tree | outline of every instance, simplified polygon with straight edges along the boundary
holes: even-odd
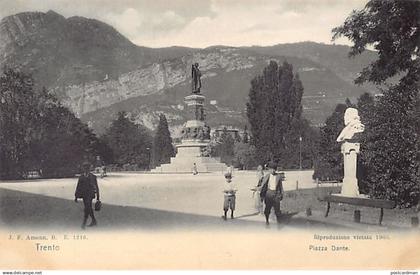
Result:
[[[360,118],[362,122],[367,121],[369,121],[373,114],[375,105],[375,100],[373,96],[369,93],[365,93],[361,95],[360,96],[357,101],[357,105],[355,107],[358,109]]]
[[[1,178],[8,179],[23,178],[28,170],[28,161],[30,157],[30,152],[29,147],[36,130],[35,125],[38,101],[36,95],[32,78],[28,75],[7,68],[0,77],[0,148],[1,152],[0,173]]]
[[[58,103],[59,104],[52,104],[44,109],[44,114],[40,123],[42,124],[39,129],[42,129],[40,140],[32,146],[36,156],[40,159],[40,168],[43,177],[51,178],[56,177],[71,176],[80,170],[79,166],[82,162],[87,160],[92,162],[98,153],[98,139],[89,127],[81,122],[70,110]]]
[[[243,136],[242,142],[245,143],[249,143],[249,136],[247,126],[245,125]]]
[[[368,187],[369,193],[374,197],[392,199],[398,202],[400,206],[407,207],[417,203],[419,198],[420,158],[419,150],[420,146],[419,107],[420,95],[419,90],[420,70],[419,49],[420,31],[418,17],[420,13],[420,1],[397,1],[373,0],[368,2],[363,10],[353,12],[346,20],[343,25],[334,29],[334,38],[344,36],[350,39],[354,44],[349,56],[354,56],[364,51],[367,46],[372,46],[378,51],[378,59],[362,71],[356,82],[361,83],[368,81],[378,84],[382,84],[391,77],[399,78],[398,83],[390,86],[376,103],[371,116],[367,116],[368,129],[364,135],[364,143],[361,149],[361,156],[367,171],[365,183]]]
[[[110,164],[114,163],[114,154],[112,149],[107,142],[106,137],[104,134],[103,136],[99,137],[98,146],[98,154],[101,158],[102,161],[106,164]]]
[[[236,167],[239,167],[245,170],[256,167],[257,166],[257,162],[255,158],[255,146],[252,145],[248,143],[243,142],[239,142],[234,144],[234,162]]]
[[[397,201],[400,206],[407,207],[417,204],[419,194],[420,194],[419,182],[418,143],[418,135],[416,135],[416,118],[411,114],[414,107],[406,95],[409,93],[417,92],[412,88],[405,89],[404,86],[398,85],[392,89],[384,92],[384,96],[375,105],[373,111],[368,118],[366,122],[368,130],[364,133],[361,151],[361,157],[366,168],[366,185],[368,185],[369,194],[373,197],[393,200]]]
[[[121,167],[124,165],[131,165],[140,168],[148,168],[150,155],[147,148],[151,148],[152,142],[152,138],[147,129],[143,126],[134,124],[127,116],[126,112],[119,112],[116,119],[112,122],[110,127],[103,136],[103,141],[112,149],[114,163]]]
[[[221,161],[228,164],[231,164],[233,160],[234,156],[234,147],[235,141],[231,134],[228,132],[226,127],[224,127],[216,146],[215,147],[214,151],[213,156],[216,156],[220,157]]]
[[[34,89],[34,81],[30,75],[17,71],[6,69],[0,79],[0,179],[18,179],[25,178],[29,171],[38,170],[42,177],[59,177],[72,176],[78,171],[78,167],[83,160],[92,159],[97,152],[96,148],[98,140],[91,130],[77,118],[52,95],[46,89],[38,90]]]
[[[369,185],[367,180],[367,176],[368,168],[366,162],[366,158],[364,152],[366,152],[365,145],[369,143],[367,138],[370,134],[370,131],[374,128],[371,124],[373,120],[373,116],[375,112],[375,100],[373,96],[368,93],[364,93],[358,98],[356,108],[358,109],[361,122],[365,125],[365,131],[359,134],[360,140],[361,151],[358,156],[357,163],[357,174],[359,189],[361,193],[365,194],[369,194]]]
[[[154,137],[153,144],[153,161],[156,166],[162,164],[170,162],[170,158],[174,156],[174,149],[172,143],[172,139],[169,130],[167,120],[164,114],[160,114],[159,119],[159,123]]]
[[[316,148],[318,143],[319,135],[319,130],[311,127],[309,123],[306,119],[301,119],[293,122],[290,130],[286,133],[284,137],[285,143],[285,149],[282,156],[283,161],[279,163],[283,168],[290,169],[299,169],[301,164],[303,169],[309,169],[313,168],[314,164],[314,160],[316,156],[317,152]]]
[[[303,86],[297,74],[293,75],[293,66],[285,61],[281,67],[275,61],[271,61],[268,66],[264,69],[262,74],[255,77],[251,82],[251,88],[249,92],[249,101],[247,104],[247,115],[252,136],[252,143],[256,148],[256,157],[259,163],[265,163],[270,160],[274,160],[279,161],[281,166],[285,168],[292,165],[287,158],[287,151],[292,147],[290,142],[296,142],[296,139],[287,138],[293,127],[303,126],[306,123],[301,123]],[[296,138],[299,139],[300,134],[305,130],[295,128]]]
[[[342,180],[343,176],[343,158],[341,153],[340,144],[336,140],[341,131],[344,127],[344,113],[348,106],[345,104],[338,104],[332,114],[326,119],[325,126],[321,127],[320,132],[320,137],[318,149],[318,152],[315,163],[315,168],[313,177],[322,180]]]
[[[378,59],[362,71],[356,82],[361,83],[368,81],[372,82],[376,84],[380,84],[389,78],[401,73],[405,74],[408,78],[419,77],[420,62],[419,57],[420,23],[418,19],[420,12],[420,1],[403,1],[371,0],[366,5],[364,9],[358,11],[354,11],[345,21],[343,25],[333,29],[334,34],[333,39],[344,36],[354,43],[351,49],[350,56],[355,56],[363,52],[368,46],[372,46],[378,53]]]

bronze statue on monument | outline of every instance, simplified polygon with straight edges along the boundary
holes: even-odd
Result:
[[[176,155],[169,164],[163,164],[159,167],[157,167],[152,171],[161,173],[170,172],[191,172],[191,167],[195,167],[196,173],[201,172],[218,172],[227,170],[227,166],[211,156],[211,130],[205,120],[206,116],[204,107],[205,97],[200,91],[202,86],[201,79],[201,74],[198,63],[192,62],[192,92],[183,99],[186,105],[185,112],[187,119],[182,128],[181,135],[181,142],[176,145],[177,151]]]
[[[199,69],[199,64],[197,63],[193,63],[192,66],[192,93],[195,94],[200,94],[201,84],[201,73]]]

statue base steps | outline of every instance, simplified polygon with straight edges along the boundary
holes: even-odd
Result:
[[[198,173],[217,172],[225,172],[227,169],[227,165],[214,158],[210,157],[206,157],[202,156],[202,150],[207,146],[210,141],[206,140],[188,139],[190,140],[183,140],[182,143],[177,145],[177,152],[176,156],[171,158],[170,163],[161,165],[157,167],[150,172],[155,173],[193,173],[193,167],[195,162],[197,169]]]
[[[222,163],[215,158],[207,157],[193,157],[189,156],[186,157],[178,156],[171,158],[171,162],[167,164],[163,164],[150,171],[153,173],[193,173],[193,166],[195,162],[197,169],[198,173],[217,172],[223,172],[227,170],[226,164]]]

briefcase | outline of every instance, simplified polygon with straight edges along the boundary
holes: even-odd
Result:
[[[98,202],[97,200],[94,207],[95,211],[100,211],[101,209],[101,205],[102,205],[101,201],[98,200]]]

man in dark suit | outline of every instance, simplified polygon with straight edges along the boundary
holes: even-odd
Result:
[[[283,192],[282,175],[276,173],[277,163],[273,162],[268,163],[269,173],[262,178],[260,185],[262,185],[260,195],[262,200],[263,198],[265,203],[265,208],[264,212],[266,220],[266,224],[269,225],[269,217],[271,212],[271,208],[274,208],[275,214],[278,222],[280,222],[280,217],[281,213],[280,208],[280,202],[283,198]]]
[[[83,168],[83,174],[79,177],[75,193],[75,202],[77,202],[78,198],[82,198],[84,205],[84,217],[82,225],[82,229],[85,228],[88,217],[91,216],[92,220],[90,226],[96,226],[97,222],[92,208],[92,200],[96,197],[97,201],[99,201],[99,190],[96,176],[89,172],[91,166],[89,162],[84,162],[82,166]]]

